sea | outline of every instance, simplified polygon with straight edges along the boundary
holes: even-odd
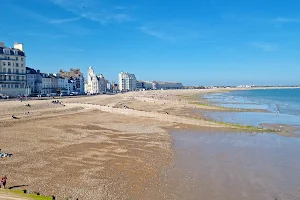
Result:
[[[253,111],[247,112],[209,112],[205,113],[206,116],[215,120],[219,121],[223,121],[231,123],[246,125],[258,126],[262,127],[274,124],[287,125],[292,127],[295,129],[295,133],[300,133],[300,88],[290,88],[286,89],[263,89],[243,90],[221,93],[210,94],[203,96],[213,104],[219,106],[230,108],[247,109]],[[267,112],[257,112],[257,110],[264,110]]]

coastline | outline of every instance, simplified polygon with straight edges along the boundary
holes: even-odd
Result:
[[[172,140],[170,130],[190,129],[194,127],[201,129],[207,128],[217,130],[247,131],[251,132],[266,131],[247,127],[219,123],[206,120],[200,115],[190,112],[195,109],[215,110],[220,108],[205,106],[195,106],[185,97],[213,92],[225,91],[222,89],[214,89],[210,90],[174,90],[130,92],[124,94],[66,98],[60,99],[63,104],[53,104],[52,99],[44,100],[29,100],[30,108],[24,106],[25,101],[21,102],[15,101],[0,102],[0,108],[2,112],[0,116],[1,139],[0,144],[1,148],[14,153],[14,158],[2,160],[4,168],[0,168],[0,174],[6,173],[10,178],[10,184],[14,185],[29,184],[25,188],[32,191],[38,191],[46,195],[54,194],[61,198],[71,196],[86,199],[104,198],[137,199],[141,197],[152,184],[156,184],[162,169],[169,165],[173,157]],[[11,115],[19,116],[18,120],[11,119]],[[49,180],[55,181],[57,185],[49,184]],[[78,180],[82,181],[82,184],[78,184]],[[29,111],[29,115],[24,114]]]

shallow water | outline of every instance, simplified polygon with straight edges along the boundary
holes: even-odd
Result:
[[[278,124],[295,125],[293,126],[299,125],[300,121],[300,116],[291,115],[283,114],[271,113],[249,112],[202,112],[202,114],[217,121],[225,121],[225,122],[238,124],[247,125],[258,126],[262,124]]]
[[[257,90],[246,90],[234,91],[226,93],[216,93],[203,96],[217,105],[222,105],[227,107],[231,107],[231,106],[235,108],[240,105],[241,107],[245,105],[251,109],[262,109],[260,108],[266,109],[272,112],[278,112],[282,114],[295,115],[300,115],[300,88],[294,88],[292,89],[269,89],[265,90],[261,89]]]
[[[267,105],[263,105],[251,103],[244,104],[232,103],[220,103],[222,104],[218,104],[216,105],[224,107],[229,108],[246,109],[257,109],[268,110],[269,108],[269,106]]]
[[[252,112],[202,112],[205,116],[214,120],[246,125],[258,126],[262,124],[279,124],[291,126],[295,129],[296,134],[300,132],[300,89],[269,89],[265,90],[249,90],[235,91],[227,93],[223,93],[211,94],[204,96],[214,104],[225,107],[233,108],[248,109],[264,109],[270,111],[270,113]]]
[[[226,200],[256,199],[273,200],[299,200],[300,194],[300,161],[299,157],[300,151],[299,147],[300,143],[300,139],[285,137],[273,134],[226,133],[219,131],[206,130],[199,132],[176,131],[172,133],[174,140],[174,149],[175,153],[174,166],[167,168],[162,175],[159,185],[149,193],[153,199],[177,199]]]

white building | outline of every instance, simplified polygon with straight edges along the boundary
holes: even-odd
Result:
[[[15,42],[13,48],[6,47],[3,42],[0,42],[0,93],[6,95],[14,97],[20,95],[25,95],[26,93],[25,86],[26,88],[26,58],[24,50],[24,45],[20,43]]]
[[[96,75],[92,67],[89,67],[87,81],[86,79],[85,88],[85,93],[90,94],[96,94],[105,93],[107,90],[107,84],[108,82],[102,74]]]
[[[131,74],[127,72],[121,72],[119,75],[119,90],[122,91],[132,91],[136,90],[137,86],[137,82],[136,78],[134,74]]]
[[[57,90],[59,94],[65,95],[69,95],[70,93],[69,88],[68,79],[67,77],[63,78],[64,77],[58,77],[58,88]]]
[[[51,78],[48,74],[44,73],[42,73],[42,85],[41,94],[48,94],[52,93],[52,85]]]

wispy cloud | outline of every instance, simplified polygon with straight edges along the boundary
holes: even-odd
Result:
[[[80,20],[82,18],[78,17],[75,17],[77,18],[73,18],[61,19],[51,19],[49,22],[49,23],[56,24],[66,23]]]
[[[59,31],[64,32],[57,35],[57,38],[62,36],[62,35],[66,34],[85,35],[90,34],[95,32],[81,25],[68,23],[63,24],[62,20],[58,20],[54,21],[54,20],[44,15],[39,13],[38,11],[34,11],[18,5],[9,6],[11,7],[6,6],[10,9],[15,11],[15,12],[20,14],[20,16],[34,20],[36,22],[43,24],[47,26],[47,30],[42,28],[33,30],[28,34],[36,34],[42,36],[49,37],[49,30],[55,32]],[[55,35],[51,38],[56,37]],[[75,19],[74,17],[73,20]],[[51,26],[48,25],[50,24]]]
[[[285,18],[279,17],[273,20],[274,22],[283,23],[300,23],[300,18]]]
[[[254,42],[256,43],[251,43],[251,46],[258,48],[264,51],[274,51],[278,50],[279,46],[278,48],[278,45],[270,43],[262,43]]]
[[[202,35],[197,27],[192,24],[180,22],[169,22],[165,23],[163,22],[160,22],[156,23],[149,23],[142,26],[138,27],[138,30],[150,36],[152,36],[162,40],[166,40],[175,42],[176,41],[188,40],[197,39],[201,37],[202,37]]]
[[[91,0],[87,1],[77,0],[48,0],[50,1],[56,5],[75,15],[79,18],[84,18],[89,20],[98,22],[104,25],[117,22],[119,23],[124,22],[131,21],[132,19],[128,13],[129,12],[127,7],[123,6],[117,6],[113,5],[107,1]]]
[[[158,30],[155,30],[150,27],[146,26],[141,26],[143,27],[138,27],[138,30],[142,31],[142,32],[151,36],[153,36],[160,39],[169,39],[171,38]]]

